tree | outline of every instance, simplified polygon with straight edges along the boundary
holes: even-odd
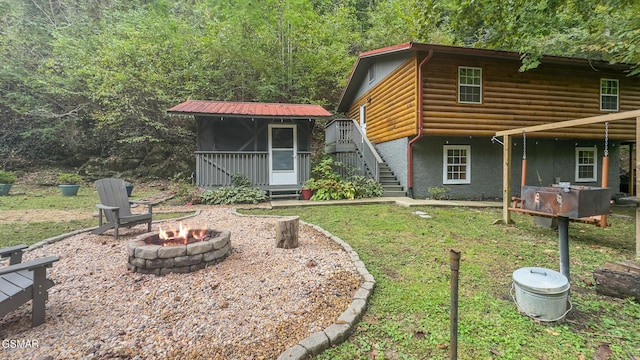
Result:
[[[429,2],[435,6],[415,10],[423,26],[419,35],[422,39],[429,37],[429,31],[435,27],[450,27],[454,42],[467,46],[515,51],[523,54],[523,64],[521,70],[526,70],[537,66],[542,55],[574,56],[634,64],[636,74],[640,65],[639,35],[640,15],[638,2],[631,0],[544,0],[540,1],[518,0],[477,1],[463,0],[454,0],[439,2],[433,1]]]

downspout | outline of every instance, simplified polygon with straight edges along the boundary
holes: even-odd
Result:
[[[412,162],[413,156],[412,145],[416,142],[424,135],[423,128],[423,67],[431,58],[433,54],[433,49],[430,49],[428,54],[420,63],[418,69],[418,78],[419,82],[417,98],[418,100],[418,134],[414,138],[409,141],[407,150],[408,170],[407,178],[408,196],[413,199],[413,167]]]

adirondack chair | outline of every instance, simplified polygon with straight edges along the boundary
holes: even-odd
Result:
[[[24,245],[19,245],[0,249],[0,258],[10,257],[9,266],[0,268],[0,318],[19,307],[30,300],[32,300],[32,326],[35,327],[44,323],[45,317],[45,305],[48,295],[48,289],[54,285],[54,282],[46,277],[46,268],[51,267],[53,262],[58,261],[59,257],[55,256],[51,256],[23,263],[21,262],[23,251],[28,246]]]
[[[126,189],[126,185],[124,180],[115,178],[105,178],[95,182],[101,203],[96,205],[99,211],[99,227],[91,232],[94,234],[101,234],[113,228],[115,239],[118,239],[120,227],[130,227],[138,224],[147,223],[149,232],[151,231],[152,215],[152,207],[155,203],[129,200]],[[132,214],[131,209],[131,204],[141,204],[147,206],[148,212]],[[103,224],[103,215],[107,222]]]

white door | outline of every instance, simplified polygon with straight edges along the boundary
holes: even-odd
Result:
[[[270,185],[288,185],[297,184],[297,142],[296,125],[288,124],[269,124],[269,155]]]
[[[363,132],[366,136],[366,104],[364,104],[360,106],[360,125]]]

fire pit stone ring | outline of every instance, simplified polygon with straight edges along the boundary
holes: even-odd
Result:
[[[170,273],[187,273],[199,270],[222,261],[231,253],[230,231],[218,231],[206,230],[207,236],[200,241],[183,244],[167,244],[163,245],[158,243],[159,233],[145,234],[127,242],[128,261],[127,265],[130,271],[146,274],[164,275]]]

